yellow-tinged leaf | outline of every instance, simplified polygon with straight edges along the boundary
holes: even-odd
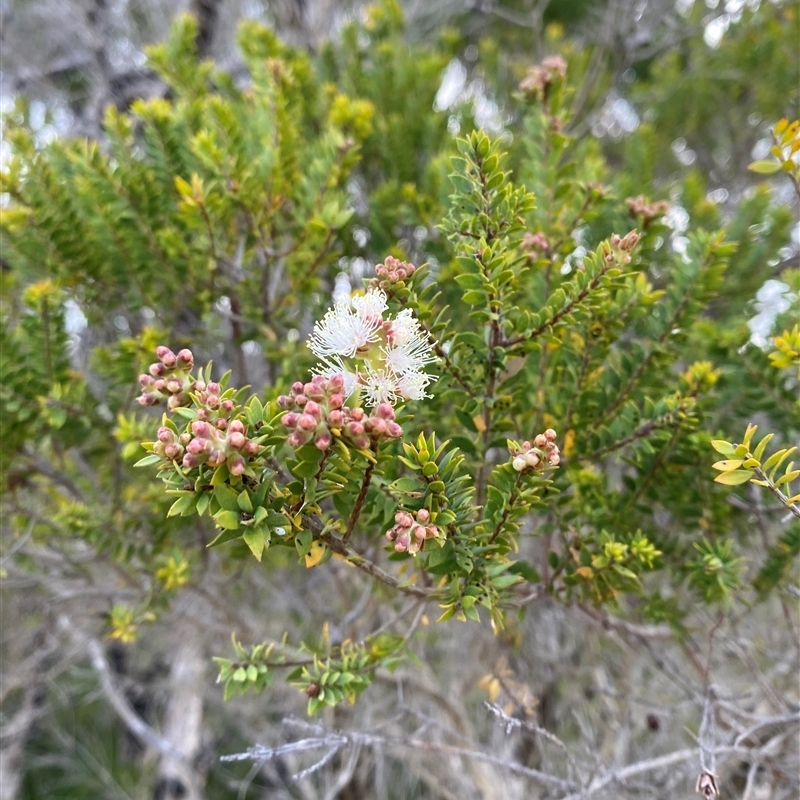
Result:
[[[736,459],[730,460],[721,460],[712,465],[713,468],[719,471],[726,472],[732,471],[742,466],[743,462],[741,459]]]
[[[305,566],[310,569],[320,563],[326,552],[326,547],[323,542],[315,541],[311,544],[310,552],[305,557]]]
[[[780,478],[775,482],[775,486],[781,486],[785,484],[789,483],[797,478],[800,474],[800,470],[794,470],[792,471],[788,471]]]
[[[566,458],[569,457],[574,447],[576,435],[574,429],[571,429],[566,432],[561,450],[562,455]]]
[[[726,456],[729,456],[734,454],[736,448],[733,444],[724,440],[712,440],[711,443],[712,447],[719,453]]]
[[[749,424],[746,430],[744,438],[742,443],[749,449],[752,439],[756,431],[758,426],[754,424]]]
[[[763,437],[757,446],[753,454],[754,458],[760,461],[762,457],[767,445],[774,435],[773,433],[769,433]]]
[[[588,566],[582,566],[577,569],[576,573],[587,580],[591,580],[594,576],[594,572],[592,568]]]
[[[775,124],[774,131],[775,137],[779,137],[786,130],[789,125],[789,122],[788,118],[782,118]]]
[[[485,432],[487,426],[482,415],[475,415],[473,418],[473,422],[478,432],[481,433]]]
[[[723,472],[715,478],[715,482],[727,485],[736,485],[743,484],[749,481],[753,478],[753,473],[745,470],[736,470],[731,472]]]

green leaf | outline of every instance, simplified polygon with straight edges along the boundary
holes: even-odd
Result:
[[[725,456],[731,456],[735,454],[736,449],[734,445],[724,440],[712,440],[711,445],[716,451]]]
[[[151,454],[142,458],[136,462],[133,466],[136,467],[143,467],[158,463],[162,461],[162,457],[156,454]]]
[[[759,174],[768,175],[776,173],[781,169],[781,164],[777,162],[764,160],[757,160],[748,165],[749,170]]]
[[[222,510],[214,516],[215,523],[221,528],[227,530],[234,530],[239,528],[240,516],[238,511],[226,510]]]
[[[723,472],[715,478],[715,482],[726,485],[736,485],[743,484],[749,481],[754,477],[754,473],[746,470],[736,470],[731,472]]]
[[[242,537],[250,549],[257,561],[261,562],[263,553],[266,543],[266,539],[263,527],[257,527],[246,531]]]

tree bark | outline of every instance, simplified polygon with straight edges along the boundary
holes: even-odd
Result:
[[[162,754],[153,800],[202,800],[204,794],[205,774],[197,763],[202,743],[203,697],[207,685],[206,670],[207,665],[200,634],[195,624],[188,619],[176,623],[176,638],[177,644],[172,661],[170,675],[170,691],[162,733],[180,755]]]

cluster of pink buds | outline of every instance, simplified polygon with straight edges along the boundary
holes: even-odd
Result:
[[[626,198],[625,202],[631,217],[636,218],[642,217],[644,228],[651,222],[665,215],[669,209],[669,201],[658,201],[650,202],[642,195]]]
[[[395,524],[385,535],[387,540],[394,543],[394,549],[398,552],[407,552],[415,556],[423,547],[426,540],[432,538],[439,538],[440,532],[436,525],[430,524],[430,512],[424,508],[415,512],[399,511],[395,516]]]
[[[633,230],[621,238],[618,234],[612,234],[610,238],[610,246],[604,243],[604,259],[607,264],[619,263],[622,264],[627,264],[631,262],[630,253],[638,242],[640,237],[637,231]]]
[[[378,403],[368,416],[362,407],[352,408],[345,406],[345,391],[344,378],[337,373],[329,377],[315,375],[309,383],[294,382],[290,395],[281,395],[278,399],[279,406],[287,411],[282,418],[283,426],[292,431],[287,440],[290,446],[297,448],[312,442],[320,450],[325,451],[332,445],[334,435],[338,435],[360,449],[366,449],[385,440],[401,437],[402,429],[396,421],[393,407],[387,402]]]
[[[523,235],[522,248],[527,251],[529,256],[532,260],[536,258],[537,253],[546,252],[550,249],[550,243],[543,233],[539,232],[534,234],[527,232]]]
[[[526,441],[519,445],[513,442],[509,446],[509,450],[512,457],[512,468],[519,472],[531,469],[542,470],[549,466],[557,466],[560,462],[560,452],[558,447],[555,443],[557,436],[556,430],[548,429],[543,433],[539,434],[534,438],[533,443]]]
[[[139,381],[143,388],[143,392],[137,400],[143,406],[155,405],[166,399],[169,409],[188,405],[190,401],[188,393],[194,389],[193,382],[189,374],[194,365],[193,354],[189,349],[182,349],[176,354],[169,348],[162,345],[156,351],[159,361],[150,365],[148,374],[140,374]]]
[[[375,267],[376,277],[371,282],[371,287],[378,287],[386,291],[390,290],[392,285],[405,281],[415,272],[416,268],[413,264],[399,260],[391,256],[387,256],[383,264],[379,264]]]
[[[247,460],[259,452],[260,446],[254,441],[248,439],[244,423],[237,419],[230,421],[221,416],[215,422],[199,419],[192,422],[189,431],[177,434],[167,426],[160,427],[152,451],[172,461],[181,459],[184,467],[189,469],[205,465],[215,468],[227,463],[231,475],[241,476],[247,468]]]
[[[530,67],[525,77],[519,84],[519,89],[527,96],[533,99],[546,99],[551,85],[558,80],[562,80],[566,76],[567,64],[563,57],[556,55],[547,57],[538,65]]]

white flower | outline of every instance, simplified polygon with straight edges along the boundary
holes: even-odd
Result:
[[[308,341],[308,345],[314,354],[322,358],[330,356],[345,356],[352,357],[359,350],[376,341],[378,336],[377,331],[382,321],[380,317],[362,317],[352,312],[348,303],[339,303],[329,310],[321,321],[316,323]]]
[[[401,375],[398,381],[396,390],[398,395],[406,399],[413,400],[420,400],[428,396],[425,391],[426,388],[434,378],[427,374],[415,371],[408,371]]]
[[[404,309],[393,318],[383,318],[387,307],[386,294],[378,288],[370,290],[345,302],[336,303],[314,327],[307,346],[322,360],[315,372],[328,377],[339,373],[344,379],[344,392],[348,397],[355,392],[363,393],[364,403],[370,407],[383,402],[395,403],[401,399],[418,400],[428,396],[425,390],[435,377],[422,371],[425,365],[436,361],[429,336],[409,309]]]
[[[381,289],[371,289],[364,294],[353,297],[351,303],[355,311],[356,315],[363,319],[369,319],[382,318],[383,313],[387,308],[386,295]]]
[[[365,397],[365,401],[368,406],[375,406],[383,402],[394,404],[398,397],[397,390],[397,377],[391,370],[381,369],[376,370],[369,368],[364,372],[359,374],[359,378]]]

